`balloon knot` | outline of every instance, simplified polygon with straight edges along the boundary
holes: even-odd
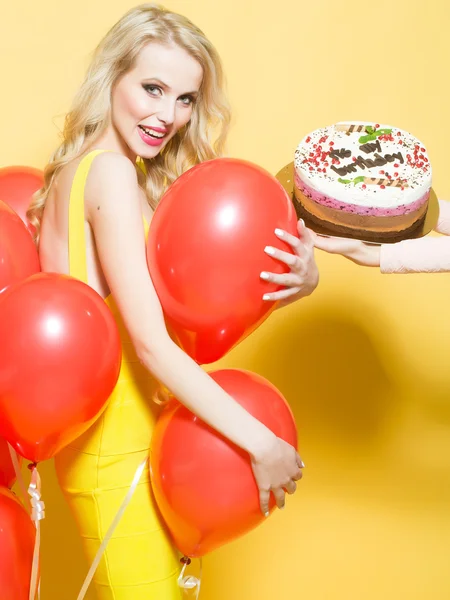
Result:
[[[191,559],[189,557],[185,556],[183,556],[180,560],[181,563],[186,565],[190,565],[191,563]]]
[[[28,467],[29,470],[32,471],[37,468],[37,462],[33,462],[29,464]]]

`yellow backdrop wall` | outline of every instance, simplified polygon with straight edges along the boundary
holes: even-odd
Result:
[[[448,549],[450,537],[450,418],[449,319],[450,276],[382,276],[374,269],[361,269],[343,259],[319,254],[321,282],[315,295],[276,315],[220,364],[251,369],[269,378],[289,399],[299,424],[301,452],[307,466],[300,491],[286,507],[255,532],[206,558],[202,600],[292,599],[307,600],[447,600],[450,596]],[[449,197],[449,112],[447,106],[450,41],[447,31],[449,4],[444,0],[379,0],[370,3],[353,0],[227,0],[167,0],[166,6],[184,13],[205,30],[221,52],[227,71],[235,121],[228,153],[257,162],[274,173],[291,160],[297,142],[309,130],[344,119],[378,120],[410,130],[427,145],[433,162],[435,189],[441,198]],[[109,26],[133,5],[129,0],[53,0],[4,2],[0,9],[1,92],[0,99],[0,165],[23,164],[42,167],[56,143],[61,119],[84,72],[89,54]],[[75,599],[86,571],[77,537],[49,463],[42,466],[47,517],[43,524],[43,600]]]

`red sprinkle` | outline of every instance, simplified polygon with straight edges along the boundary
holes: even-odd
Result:
[[[380,185],[381,190],[382,189],[385,189],[385,185]]]
[[[311,137],[309,135],[306,139],[306,143],[309,143],[311,141]]]
[[[384,170],[380,170],[379,173],[379,174],[383,174],[382,175],[386,172]]]
[[[427,151],[425,149],[425,148],[422,147],[421,150],[423,152]]]
[[[394,175],[394,177],[398,177],[399,173],[398,175],[398,172],[395,172]]]
[[[381,126],[378,124],[377,124],[375,125],[375,129],[377,129]]]
[[[313,167],[311,165],[309,168],[310,171],[313,171]]]
[[[401,132],[399,130],[397,133],[397,136],[401,136]]]
[[[364,183],[362,186],[362,189],[366,189],[366,185]]]
[[[397,164],[396,162],[394,165],[395,168],[398,168],[399,166],[398,162]]]
[[[329,143],[330,146],[333,146],[334,144],[333,140],[332,142],[331,140]]]
[[[356,158],[356,157],[353,157],[352,159],[355,163],[357,159]]]

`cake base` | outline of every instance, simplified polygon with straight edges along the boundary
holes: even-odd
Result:
[[[398,241],[408,236],[424,223],[429,200],[414,214],[401,215],[388,217],[389,225],[383,226],[383,218],[349,213],[343,213],[318,205],[308,198],[299,190],[295,188],[293,198],[297,214],[304,219],[326,228],[336,235],[344,234],[359,238],[364,237],[367,241],[393,240]],[[348,220],[348,225],[344,222]],[[323,212],[324,218],[321,218]]]
[[[322,231],[326,229],[328,235],[340,237],[348,237],[365,241],[375,242],[379,244],[384,243],[393,243],[414,237],[415,231],[423,226],[426,216],[425,212],[420,219],[407,228],[403,229],[401,232],[397,231],[373,231],[366,229],[359,229],[355,227],[350,228],[338,224],[323,220],[308,212],[302,204],[300,203],[294,195],[293,200],[297,215],[305,221],[306,226],[318,233],[317,225],[320,225]]]
[[[292,161],[284,167],[277,173],[276,177],[288,194],[292,201],[297,213],[298,217],[303,219],[308,227],[317,233],[322,235],[355,239],[374,244],[391,243],[395,243],[407,239],[419,238],[424,236],[431,232],[437,224],[439,215],[439,206],[435,191],[431,189],[427,207],[425,212],[418,221],[408,228],[398,232],[380,233],[382,232],[369,232],[364,229],[349,229],[336,225],[336,229],[328,222],[317,218],[312,215],[302,207],[295,197],[294,190],[294,165]]]

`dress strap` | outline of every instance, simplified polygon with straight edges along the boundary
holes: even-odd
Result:
[[[81,160],[75,173],[70,193],[69,210],[69,274],[87,284],[88,280],[86,253],[85,218],[85,205],[84,198],[86,181],[93,161],[98,154],[109,151],[108,150],[98,149],[89,153]]]

